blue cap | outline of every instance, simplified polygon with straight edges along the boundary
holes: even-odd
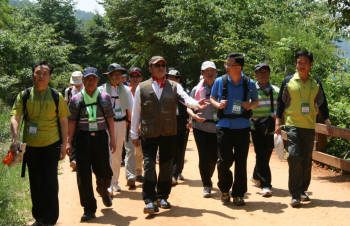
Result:
[[[94,75],[95,77],[99,78],[98,74],[98,70],[96,68],[92,67],[86,67],[83,72],[83,76],[84,78],[90,75]]]

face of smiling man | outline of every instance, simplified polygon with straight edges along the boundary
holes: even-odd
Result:
[[[50,69],[48,65],[37,65],[39,66],[35,67],[32,77],[35,89],[39,91],[42,91],[47,89],[49,83],[51,78],[51,74]]]

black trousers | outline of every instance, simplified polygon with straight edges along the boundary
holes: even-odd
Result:
[[[307,129],[288,126],[290,127],[286,127],[287,137],[287,142],[289,155],[288,159],[289,169],[289,179],[288,183],[289,191],[293,198],[300,198],[300,196],[303,192],[307,191],[310,184],[311,178],[312,158],[312,154],[314,142],[315,133],[314,129]]]
[[[193,128],[193,132],[198,151],[199,157],[199,168],[202,182],[204,187],[212,187],[212,183],[211,178],[213,175],[217,161],[218,157],[217,156],[217,138],[216,133],[210,133],[206,132]]]
[[[142,148],[144,161],[144,171],[143,194],[143,199],[147,205],[147,203],[156,201],[158,198],[163,199],[168,199],[171,189],[171,181],[173,165],[173,161],[176,149],[175,143],[176,141],[176,136],[161,136],[154,138],[149,138],[141,137]],[[159,173],[157,178],[156,169],[156,155],[159,146]]]
[[[183,130],[178,130],[178,132],[176,136],[176,151],[173,164],[173,177],[177,178],[179,174],[181,174],[184,167],[185,152],[186,150],[189,133],[189,130],[187,129]]]
[[[255,179],[260,181],[262,189],[266,187],[271,188],[271,171],[269,165],[269,163],[274,145],[273,135],[265,135],[254,130],[252,130],[251,133],[254,146],[254,148],[256,155],[256,163],[254,168],[253,177]]]
[[[106,131],[91,132],[87,132],[79,131],[77,135],[77,147],[76,151],[77,171],[77,180],[80,198],[80,202],[83,207],[85,212],[95,213],[97,208],[96,200],[94,196],[93,188],[92,183],[92,170],[96,176],[97,192],[103,197],[108,195],[107,188],[110,186],[112,175],[113,174],[110,166],[109,155],[109,151],[108,136]]]
[[[45,147],[29,147],[28,145],[25,155],[28,167],[30,187],[32,203],[32,214],[34,219],[41,222],[45,224],[56,224],[59,215],[58,184],[57,170],[60,153],[60,148],[61,146],[59,142],[50,145]]]
[[[218,157],[219,158],[218,165],[218,186],[221,192],[229,192],[232,185],[232,197],[244,197],[244,195],[247,190],[247,160],[248,152],[249,148],[250,138],[249,134],[250,128],[240,129],[232,129],[220,127],[217,127]],[[230,168],[235,160],[234,181]]]

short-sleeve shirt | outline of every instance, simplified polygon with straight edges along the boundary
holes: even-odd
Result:
[[[76,129],[83,131],[89,131],[88,115],[86,109],[83,99],[83,95],[80,91],[79,93],[73,96],[69,104],[69,109],[71,113],[69,120],[78,121]],[[114,116],[114,114],[112,106],[111,99],[108,93],[100,91],[99,100],[99,104],[97,104],[97,110],[96,114],[97,124],[98,131],[106,130],[108,128],[107,124],[106,119]]]
[[[234,83],[228,75],[227,92],[228,92],[227,99],[228,100],[226,108],[224,110],[224,114],[232,114],[232,111],[234,102],[241,102],[247,100],[243,100],[244,94],[244,86],[243,84],[245,75],[242,72],[242,77],[238,84],[234,84]],[[231,129],[241,129],[250,127],[250,120],[242,117],[242,118],[231,119],[229,118],[222,118],[218,121],[217,126],[219,127],[223,127]],[[212,96],[219,101],[220,101],[222,97],[223,87],[223,82],[222,77],[217,78],[214,83],[212,88],[211,95]],[[248,86],[249,90],[247,96],[248,100],[254,100],[258,99],[258,93],[254,81],[250,79]],[[241,107],[241,113],[243,113],[243,107]]]
[[[52,97],[50,88],[47,88],[44,92],[39,92],[32,88],[28,99],[26,105],[27,112],[28,116],[28,120],[24,120],[23,140],[28,146],[35,147],[45,147],[59,141],[60,136],[59,131],[57,120],[69,116],[69,111],[66,103],[63,97],[60,92],[59,95],[58,116],[56,113],[56,106],[53,97]],[[23,116],[23,103],[22,98],[24,90],[18,94],[12,109],[11,115]],[[37,126],[37,131],[35,135],[29,133],[29,127],[34,125]]]

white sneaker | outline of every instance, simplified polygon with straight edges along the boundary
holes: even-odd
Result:
[[[272,190],[268,187],[264,187],[261,192],[261,195],[264,197],[271,197],[272,193]]]
[[[107,187],[107,190],[110,196],[113,196],[113,189],[111,185],[108,189]]]
[[[121,192],[121,189],[119,185],[113,185],[113,190],[117,192]]]
[[[204,198],[208,198],[211,197],[211,188],[209,187],[204,187],[203,190],[203,196]]]
[[[260,187],[260,183],[261,184],[259,180],[253,178],[253,176],[252,176],[248,179],[258,187]]]

